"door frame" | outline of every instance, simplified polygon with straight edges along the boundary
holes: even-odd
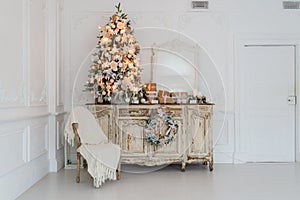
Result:
[[[299,62],[300,56],[300,39],[299,35],[283,34],[238,34],[234,36],[234,62],[233,73],[234,81],[233,79],[234,87],[234,114],[235,112],[234,118],[235,128],[234,155],[233,159],[234,163],[246,163],[247,154],[241,145],[240,124],[240,114],[239,89],[240,81],[239,77],[240,69],[240,56],[241,48],[244,48],[245,45],[256,46],[294,46],[295,50],[295,61],[294,59],[295,67],[295,95],[300,99],[300,66]],[[300,100],[298,100],[297,99],[295,114],[295,161],[300,163],[300,120]]]

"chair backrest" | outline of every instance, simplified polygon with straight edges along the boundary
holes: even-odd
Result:
[[[81,143],[86,144],[97,144],[108,141],[108,140],[103,131],[90,111],[83,107],[75,107],[72,111],[70,115],[73,118],[72,123],[78,123],[78,130],[77,130],[80,137]]]

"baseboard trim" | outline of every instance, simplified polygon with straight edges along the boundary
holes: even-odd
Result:
[[[236,152],[235,151],[234,156],[233,163],[236,164],[243,164],[248,162],[246,162],[247,158],[247,154],[246,153]]]
[[[64,148],[62,148],[56,151],[56,158],[53,158],[49,159],[49,171],[52,172],[56,172],[63,168],[64,166]]]
[[[233,163],[233,157],[234,159],[233,154],[234,156],[233,152],[214,152],[214,163]]]

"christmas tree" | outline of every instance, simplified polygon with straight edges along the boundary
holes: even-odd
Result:
[[[143,89],[141,79],[141,69],[139,66],[139,60],[138,55],[140,51],[140,48],[133,34],[133,30],[130,26],[130,20],[127,19],[127,14],[123,13],[120,7],[120,2],[116,7],[117,11],[110,19],[110,21],[105,26],[99,27],[100,33],[98,36],[97,52],[93,54],[93,63],[89,71],[89,79],[86,85],[87,90],[94,91],[95,97],[99,97],[105,102],[110,102],[113,94],[121,92],[128,97],[140,96],[143,92]]]

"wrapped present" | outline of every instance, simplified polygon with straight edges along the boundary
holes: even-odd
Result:
[[[198,102],[198,100],[196,99],[190,99],[189,102],[189,104],[197,104]]]
[[[158,92],[158,97],[164,97],[165,96],[169,97],[170,93],[168,91],[160,90]]]
[[[156,99],[152,99],[150,102],[150,104],[158,104],[158,100]]]
[[[146,99],[149,103],[157,101],[159,99],[156,97],[147,97]],[[154,100],[156,101],[153,101]]]
[[[146,94],[146,99],[149,103],[156,102],[158,100],[157,97],[157,92],[155,91],[147,91]]]
[[[170,104],[174,103],[173,100],[173,99],[174,98],[165,96],[163,97],[158,97],[158,100],[160,104]]]
[[[146,88],[146,92],[149,91],[156,91],[156,83],[148,83],[144,84],[144,86],[145,90]]]
[[[146,94],[147,97],[157,97],[157,92],[155,91],[147,91]]]
[[[175,99],[175,98],[177,99],[173,102],[176,102],[178,104],[187,104],[188,102],[188,92],[171,92],[170,95],[172,97]]]
[[[177,97],[175,92],[170,92],[170,97],[175,97],[173,98]]]

